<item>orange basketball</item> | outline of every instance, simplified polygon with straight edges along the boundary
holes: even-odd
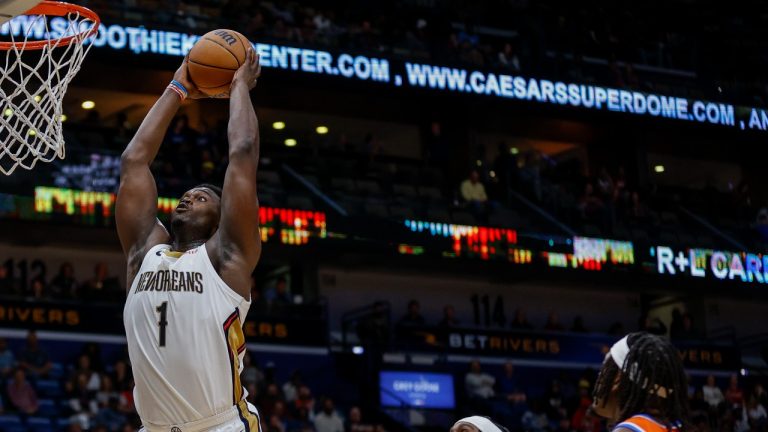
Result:
[[[191,80],[198,88],[202,92],[212,97],[228,95],[234,74],[239,67],[245,62],[247,49],[251,45],[247,38],[238,32],[227,29],[218,29],[205,34],[192,48],[189,53],[188,73]]]

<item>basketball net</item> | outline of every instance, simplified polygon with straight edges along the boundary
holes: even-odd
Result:
[[[0,42],[0,141],[0,172],[8,176],[18,167],[31,170],[38,161],[50,162],[56,158],[64,158],[65,152],[62,125],[63,114],[62,101],[70,81],[80,69],[82,63],[92,44],[89,37],[96,33],[99,20],[97,15],[82,7],[63,3],[46,1],[22,15],[2,25],[0,33],[9,35],[10,42]],[[62,31],[62,25],[56,25],[56,31],[51,31],[51,16],[66,23],[66,30]],[[3,49],[6,54],[2,62]]]

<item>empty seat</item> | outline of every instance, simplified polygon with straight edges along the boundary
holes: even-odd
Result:
[[[47,418],[39,417],[31,417],[27,419],[27,425],[30,432],[55,432],[54,426],[51,420]]]
[[[585,224],[582,229],[582,231],[586,236],[599,238],[603,236],[602,231],[598,226],[591,224]]]
[[[664,230],[660,232],[658,238],[660,243],[664,245],[677,245],[679,242],[678,236],[674,232]]]
[[[392,187],[393,195],[411,198],[417,197],[418,195],[417,191],[415,187],[411,185],[401,184],[394,184]]]
[[[521,228],[524,224],[523,220],[516,211],[512,210],[499,209],[497,210],[489,216],[489,226],[501,228]]]
[[[434,201],[442,200],[442,193],[439,188],[431,187],[419,187],[419,196],[430,199]]]
[[[44,380],[42,379],[37,381],[36,386],[37,391],[39,396],[43,397],[56,398],[62,396],[63,394],[60,384],[58,380]]]
[[[313,210],[314,206],[312,200],[305,196],[297,196],[288,196],[285,201],[286,203],[286,207],[293,209],[306,210]]]
[[[448,211],[444,209],[434,208],[429,208],[426,213],[427,221],[431,222],[435,222],[450,223],[451,219],[450,215]]]
[[[354,181],[349,178],[331,178],[331,187],[336,190],[344,192],[354,192],[355,188]]]
[[[415,215],[413,211],[410,207],[401,206],[397,205],[389,206],[389,211],[390,217],[400,220],[413,219]]]
[[[50,399],[39,399],[39,408],[37,414],[41,416],[48,417],[59,416],[59,410],[58,406],[54,400]]]
[[[473,226],[477,225],[477,221],[474,216],[470,213],[465,211],[454,211],[452,217],[452,219],[455,224],[464,225],[468,225]]]
[[[637,228],[631,230],[633,241],[642,243],[647,244],[649,243],[649,238],[648,234],[645,230]]]
[[[278,173],[274,171],[268,171],[260,170],[257,174],[257,181],[261,184],[265,184],[274,185],[278,186],[281,185],[281,181],[280,177]]]
[[[363,192],[367,194],[377,194],[381,193],[381,188],[378,183],[372,180],[358,180],[356,183],[356,187],[359,192]]]
[[[369,202],[364,205],[364,211],[367,215],[372,216],[383,218],[389,217],[389,213],[388,209],[386,205],[382,203],[373,202]]]

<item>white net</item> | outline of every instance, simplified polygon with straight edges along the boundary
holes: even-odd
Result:
[[[5,53],[5,60],[0,71],[0,172],[8,176],[18,167],[31,170],[38,161],[48,162],[65,156],[65,146],[62,127],[62,100],[70,82],[79,69],[92,44],[89,38],[89,31],[95,23],[89,18],[75,12],[70,12],[64,16],[51,18],[44,15],[22,15],[0,26],[0,34],[14,44]],[[30,49],[42,41],[43,49]],[[0,50],[0,63],[3,54]]]

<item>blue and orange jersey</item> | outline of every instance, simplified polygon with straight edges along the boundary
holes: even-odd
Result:
[[[621,428],[628,429],[634,432],[679,432],[680,425],[679,422],[670,424],[664,424],[645,414],[638,414],[616,425],[614,430]]]

